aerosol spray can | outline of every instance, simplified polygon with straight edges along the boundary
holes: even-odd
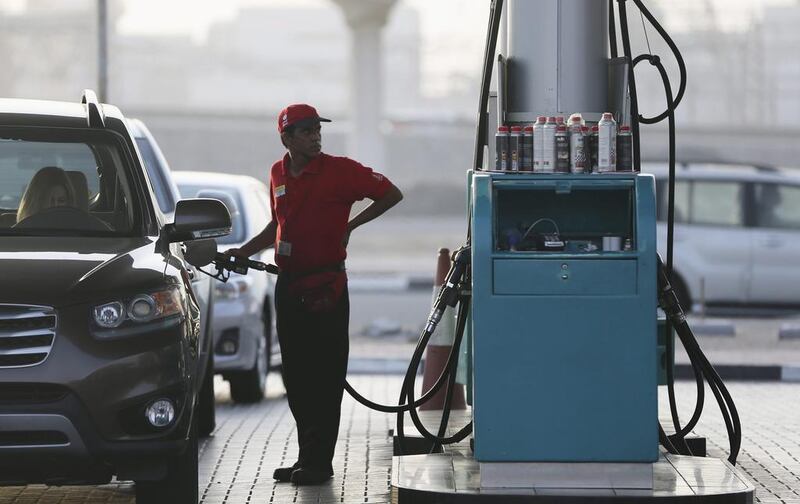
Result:
[[[617,126],[612,113],[604,113],[601,120],[598,124],[599,129],[598,144],[598,172],[605,173],[616,171],[616,154]]]
[[[570,141],[566,126],[562,124],[557,126],[555,137],[556,155],[556,162],[555,173],[570,173]]]
[[[543,137],[542,170],[543,173],[553,173],[556,165],[556,155],[555,136],[557,128],[556,117],[548,117],[547,121],[543,129]]]
[[[510,164],[510,171],[519,172],[521,167],[522,147],[522,128],[519,126],[512,126],[510,129],[509,142]]]
[[[570,167],[571,173],[586,173],[586,154],[584,132],[585,127],[582,124],[582,119],[580,115],[576,114],[571,117],[571,124],[569,129],[570,139]]]
[[[509,166],[509,128],[506,126],[499,126],[496,135],[496,157],[495,170],[502,171],[507,171]]]
[[[533,146],[534,142],[533,137],[533,125],[528,125],[523,128],[522,147],[522,154],[521,171],[528,172],[533,172],[534,154]]]
[[[544,173],[544,129],[546,122],[546,117],[542,116],[538,116],[536,122],[533,127],[533,171],[536,173]]]
[[[599,126],[593,125],[588,136],[589,163],[588,165],[590,173],[598,173],[598,148]]]
[[[576,122],[581,126],[582,126],[586,125],[582,117],[581,113],[575,113],[570,116],[568,123],[568,127],[572,125]]]
[[[617,171],[624,172],[632,172],[633,170],[632,134],[630,126],[626,125],[621,125],[617,138]]]

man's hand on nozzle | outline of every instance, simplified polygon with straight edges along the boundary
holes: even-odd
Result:
[[[229,248],[231,249],[227,249],[224,253],[226,255],[233,256],[245,259],[249,259],[249,256],[244,253],[240,248]]]

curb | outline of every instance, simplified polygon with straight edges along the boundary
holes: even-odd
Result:
[[[365,274],[363,275],[354,275],[348,279],[348,288],[350,292],[397,292],[430,291],[434,285],[434,281],[433,277],[417,275]]]
[[[783,324],[779,330],[779,340],[789,340],[800,339],[800,324]]]
[[[713,366],[724,381],[746,381],[800,383],[800,366],[758,365],[735,365],[726,364]],[[357,358],[350,358],[348,366],[348,373],[354,375],[363,374],[390,375],[404,375],[408,367],[408,361],[404,359]],[[675,380],[694,380],[694,374],[690,364],[675,364]],[[424,367],[424,358],[419,367],[420,374]]]
[[[734,337],[736,333],[735,325],[729,321],[723,320],[710,321],[690,320],[690,327],[695,335],[711,336]]]
[[[350,358],[348,362],[348,374],[353,375],[365,374],[386,375],[405,375],[409,365],[408,360],[402,359],[361,358]],[[424,368],[424,358],[420,365],[418,375]]]
[[[737,365],[724,364],[713,366],[723,381],[753,381],[776,382],[800,382],[800,366],[758,365]],[[690,364],[675,364],[675,378],[679,380],[694,380],[694,373]]]

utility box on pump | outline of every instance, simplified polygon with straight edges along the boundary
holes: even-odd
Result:
[[[657,273],[654,177],[640,174],[586,175],[511,175],[481,172],[472,175],[473,379],[473,402],[475,457],[479,462],[655,462],[658,457],[656,277]]]

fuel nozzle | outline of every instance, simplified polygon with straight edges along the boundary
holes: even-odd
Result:
[[[232,272],[242,275],[247,274],[248,270],[252,269],[269,273],[275,274],[279,273],[278,266],[248,259],[244,257],[240,257],[217,252],[211,262],[215,266],[216,272],[212,273],[199,267],[198,270],[211,277],[223,282],[227,282]]]
[[[251,260],[247,258],[221,253],[217,253],[214,259],[214,263],[217,268],[235,272],[239,274],[246,274],[249,269],[254,269],[260,271],[266,271],[270,273],[277,273],[277,268],[273,265],[257,261]]]
[[[658,277],[657,281],[658,287],[658,302],[661,307],[669,319],[676,325],[684,323],[686,318],[682,308],[679,303],[677,296],[669,280],[667,269],[659,255],[657,255],[658,259]]]
[[[444,282],[440,289],[428,320],[426,331],[432,333],[440,321],[447,306],[455,307],[458,302],[459,296],[459,286],[471,261],[471,247],[467,246],[463,246],[454,252],[451,265]]]

